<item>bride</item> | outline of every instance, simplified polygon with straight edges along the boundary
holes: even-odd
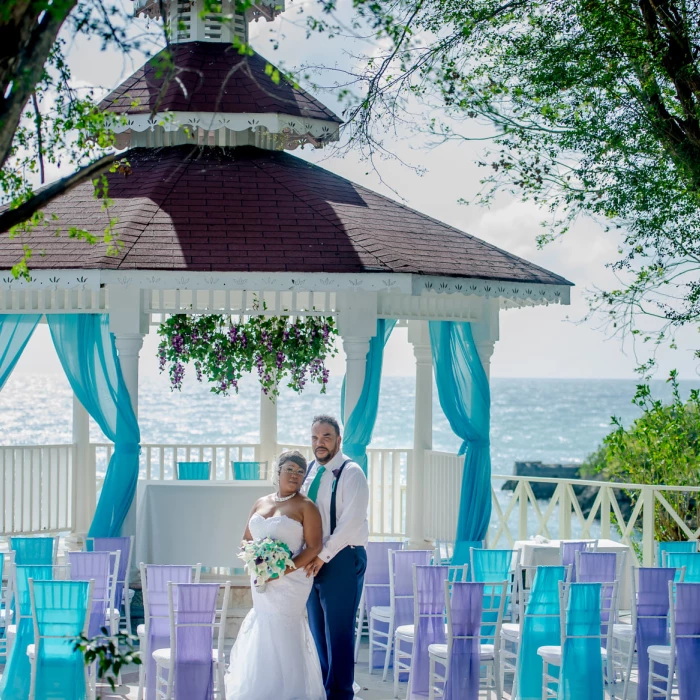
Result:
[[[299,451],[288,451],[281,454],[278,461],[278,492],[261,498],[253,506],[244,535],[244,541],[268,537],[285,542],[293,553],[294,569],[289,568],[282,577],[268,582],[261,593],[251,584],[254,606],[245,619],[232,650],[226,678],[226,700],[325,700],[326,696],[317,652],[305,615],[306,604],[314,580],[304,572],[304,566],[315,559],[322,549],[322,526],[319,511],[311,500],[299,493],[307,472],[307,462]]]

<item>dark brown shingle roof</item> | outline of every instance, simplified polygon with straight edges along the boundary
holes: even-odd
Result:
[[[114,202],[107,212],[101,211],[101,202],[94,199],[92,183],[83,184],[51,203],[44,211],[58,216],[57,227],[78,226],[100,235],[110,217],[118,217],[116,229],[125,246],[117,257],[106,257],[103,245],[91,245],[55,236],[51,226],[38,229],[30,239],[36,254],[31,262],[33,268],[132,269],[156,269],[213,271],[384,272],[455,276],[549,284],[569,284],[564,278],[289,154],[251,148],[208,148],[178,146],[159,149],[133,149],[125,154],[133,169],[131,176],[110,175],[109,196]],[[9,268],[21,256],[21,242],[0,235],[0,267]]]
[[[170,79],[159,103],[159,95],[165,79],[166,51],[161,51],[108,95],[99,105],[106,111],[131,114],[150,113],[157,104],[159,112],[168,111],[222,113],[279,113],[342,123],[340,119],[311,95],[283,80],[276,85],[264,71],[268,63],[261,55],[242,56],[229,43],[189,42],[172,46],[173,62],[176,68],[175,79]]]

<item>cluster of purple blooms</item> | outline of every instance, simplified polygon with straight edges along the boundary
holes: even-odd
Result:
[[[172,387],[180,389],[185,372],[185,367],[180,361],[176,362],[171,371],[171,381]]]
[[[182,354],[184,351],[184,338],[178,333],[174,334],[171,339],[171,344],[176,354]]]

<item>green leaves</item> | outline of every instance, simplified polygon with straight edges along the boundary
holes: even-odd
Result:
[[[131,664],[138,665],[142,664],[140,653],[134,649],[132,643],[136,638],[132,635],[120,632],[112,636],[106,627],[102,627],[100,636],[91,639],[82,634],[74,640],[73,649],[82,653],[86,665],[96,664],[98,680],[106,681],[114,692],[120,670],[125,666]]]
[[[158,351],[161,372],[168,368],[172,389],[181,389],[188,364],[193,364],[197,380],[210,382],[213,393],[228,395],[231,391],[238,392],[239,381],[244,374],[255,371],[264,393],[274,400],[279,394],[279,386],[284,380],[292,390],[301,393],[308,381],[319,384],[324,394],[329,376],[324,360],[335,355],[335,337],[337,333],[334,318],[311,315],[293,317],[281,316],[268,316],[263,314],[237,320],[230,316],[218,315],[193,315],[179,314],[168,317],[158,329],[161,340]]]

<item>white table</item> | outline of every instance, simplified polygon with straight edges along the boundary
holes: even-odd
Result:
[[[185,565],[199,563],[206,567],[242,568],[242,562],[236,556],[251,508],[258,498],[273,492],[274,487],[264,481],[235,481],[227,482],[205,481],[139,481],[137,492],[137,514],[135,552],[135,563]]]
[[[538,542],[534,540],[515,541],[514,549],[521,551],[520,562],[523,566],[556,565],[560,564],[559,555],[560,540],[551,540],[547,542]],[[630,610],[631,593],[632,557],[629,547],[622,543],[606,539],[599,539],[597,552],[611,552],[615,553],[626,552],[624,566],[619,585],[619,607],[624,610]]]

